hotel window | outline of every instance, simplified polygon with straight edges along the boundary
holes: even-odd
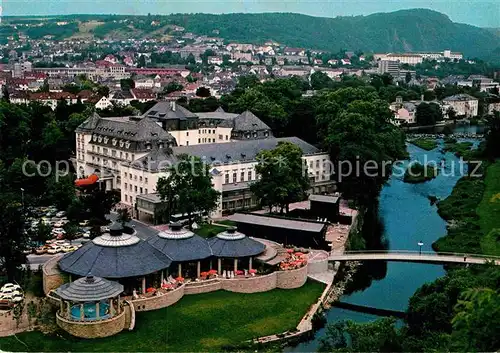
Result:
[[[199,137],[198,139],[198,143],[201,143],[201,139]]]
[[[228,184],[229,182],[229,174],[227,174],[229,173],[225,174],[225,184]]]
[[[216,132],[215,128],[212,133],[215,134]]]
[[[124,158],[123,157],[123,152],[120,151],[120,159]]]
[[[186,132],[186,136],[189,136],[189,132],[187,130]]]
[[[127,185],[129,184],[125,183],[124,184],[125,189],[127,189]]]
[[[146,188],[145,190],[145,194],[148,194],[148,189]]]
[[[100,147],[98,146],[97,148],[97,152],[100,153]]]
[[[145,178],[145,182],[147,185],[148,181],[148,178],[146,176]]]
[[[136,186],[134,186],[134,192],[137,193],[138,187]]]
[[[252,171],[248,171],[248,181],[252,180]]]
[[[240,182],[243,182],[245,178],[245,174],[244,171],[242,171],[240,177]]]
[[[125,193],[125,201],[127,202],[128,201],[128,197]]]
[[[223,135],[219,134],[219,140],[223,140]]]
[[[232,179],[233,183],[235,183],[237,182],[237,173],[235,172],[233,172],[233,181]]]
[[[107,148],[103,148],[103,154],[107,155],[108,153],[108,149]]]
[[[132,175],[133,174],[129,173],[129,179],[133,180],[132,179]]]
[[[225,139],[226,141],[230,138],[229,137],[228,135],[225,135]]]
[[[313,161],[310,161],[309,164],[309,168],[311,168],[312,170],[313,166]]]
[[[137,175],[134,175],[134,180],[137,181]]]
[[[140,183],[141,181],[142,183],[142,179],[143,179],[141,175],[139,178]]]
[[[129,156],[128,158],[128,153],[125,153],[125,159],[127,159],[128,161]]]
[[[129,190],[132,191],[132,184],[129,184]]]
[[[115,157],[116,155],[116,150],[112,150],[112,156]]]
[[[214,144],[216,142],[215,138],[213,138],[212,141]]]
[[[316,168],[319,168],[320,166],[320,161],[318,160],[316,160]]]
[[[143,194],[143,189],[144,188],[140,187],[140,194]]]
[[[94,153],[95,149],[95,146],[93,144],[92,146],[92,150]]]
[[[189,141],[186,141],[186,146],[189,146]]]
[[[316,171],[316,176],[315,180],[319,180],[319,171]]]

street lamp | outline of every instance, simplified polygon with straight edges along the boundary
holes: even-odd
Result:
[[[421,241],[418,242],[419,250],[419,255],[421,255],[422,250],[422,246],[425,244]]]
[[[24,188],[20,188],[22,199],[22,205],[23,211],[25,206],[24,203],[24,190],[25,192]]]

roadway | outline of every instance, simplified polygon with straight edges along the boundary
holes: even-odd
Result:
[[[495,265],[500,265],[500,257],[476,254],[435,253],[431,252],[426,252],[398,251],[376,252],[371,252],[346,252],[342,254],[331,254],[328,259],[333,262],[338,261],[391,261],[425,263],[451,263],[474,264],[484,264],[490,261],[494,262]]]

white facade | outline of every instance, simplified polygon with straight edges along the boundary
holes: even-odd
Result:
[[[453,96],[447,97],[443,100],[443,104],[447,106],[452,107],[458,116],[470,117],[474,117],[478,115],[478,99],[469,95],[465,94],[458,94]]]

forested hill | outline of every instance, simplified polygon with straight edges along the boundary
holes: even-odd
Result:
[[[421,9],[403,10],[390,13],[380,13],[364,16],[328,18],[321,18],[289,13],[239,14],[210,15],[206,14],[180,15],[173,15],[173,20],[193,33],[213,35],[213,30],[218,30],[221,38],[243,42],[264,42],[271,39],[289,46],[321,49],[335,51],[342,49],[382,52],[399,51],[441,51],[445,49],[460,51],[471,57],[489,57],[495,48],[500,47],[500,38],[491,31],[465,24],[454,23],[445,15],[434,11]]]

